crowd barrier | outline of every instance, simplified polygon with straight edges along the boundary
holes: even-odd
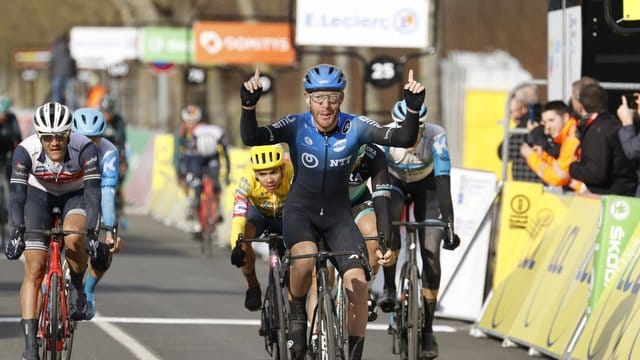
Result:
[[[640,288],[639,267],[640,230],[639,223],[640,199],[617,196],[589,196],[563,195],[544,191],[534,184],[507,182],[504,186],[500,219],[500,231],[497,238],[496,271],[494,286],[476,326],[486,333],[530,348],[554,358],[573,359],[603,359],[614,353],[620,358],[633,359],[634,343],[640,330],[640,320],[633,320],[638,308],[635,295]]]

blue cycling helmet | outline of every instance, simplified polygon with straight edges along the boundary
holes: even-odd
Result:
[[[306,73],[303,79],[304,88],[307,92],[311,92],[323,90],[338,91],[342,91],[346,86],[346,78],[343,72],[338,68],[329,64],[320,64],[310,68]]]
[[[398,123],[402,123],[404,121],[407,111],[406,101],[402,100],[395,103],[392,109],[391,114],[394,121]],[[419,114],[419,121],[422,126],[426,120],[428,111],[424,104],[421,107]]]
[[[105,130],[105,121],[101,112],[92,108],[80,108],[73,112],[72,131],[73,131],[86,136],[102,136]]]

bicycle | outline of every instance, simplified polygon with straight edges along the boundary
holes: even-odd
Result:
[[[200,178],[189,172],[186,177],[189,188],[189,197],[192,198],[195,196],[195,188],[201,185],[202,189],[197,216],[197,220],[200,226],[200,230],[197,236],[199,236],[201,253],[210,257],[212,254],[212,245],[216,240],[216,230],[219,216],[216,191],[213,179],[207,174],[203,174]]]
[[[266,236],[257,238],[244,238],[243,234],[239,234],[238,239],[238,243],[250,244],[254,242],[260,242],[269,244],[269,279],[268,286],[265,292],[262,309],[260,335],[264,337],[265,341],[265,349],[270,356],[274,359],[285,360],[289,359],[289,351],[287,345],[287,336],[289,325],[289,316],[290,312],[288,292],[283,281],[284,277],[282,273],[279,248],[282,246],[282,236],[274,233],[268,233]]]
[[[311,258],[317,259],[315,269],[316,273],[317,303],[315,307],[307,343],[311,345],[309,348],[312,358],[325,360],[348,359],[348,348],[346,351],[344,346],[348,347],[348,334],[346,330],[346,317],[348,302],[342,281],[339,280],[335,296],[331,293],[327,263],[328,259],[340,256],[358,256],[365,273],[366,280],[369,281],[371,277],[371,271],[368,260],[367,251],[364,245],[359,245],[356,251],[342,251],[330,252],[323,249],[320,242],[320,248],[317,253],[304,254],[292,256],[289,249],[285,253],[282,267],[285,271],[281,272],[281,283],[284,283],[284,275],[293,260]]]
[[[402,360],[411,360],[418,359],[421,352],[421,341],[424,305],[421,291],[422,287],[420,270],[417,263],[418,229],[425,227],[442,227],[449,231],[448,225],[440,220],[429,219],[419,222],[409,221],[409,211],[407,206],[406,215],[407,221],[394,221],[393,226],[405,226],[407,231],[406,242],[406,259],[401,268],[398,293],[398,299],[395,311],[395,323],[391,330],[393,338],[392,350],[393,354],[400,354]]]
[[[45,285],[42,301],[42,306],[39,317],[37,335],[39,350],[42,359],[59,360],[64,359],[69,360],[72,352],[73,342],[77,322],[71,319],[68,309],[68,295],[70,283],[65,275],[67,269],[63,269],[61,253],[64,246],[64,236],[72,234],[86,235],[85,231],[62,230],[61,210],[57,207],[53,207],[53,226],[52,230],[30,229],[25,229],[23,233],[37,233],[42,234],[50,238],[46,272],[43,281]],[[117,237],[117,223],[110,229]]]

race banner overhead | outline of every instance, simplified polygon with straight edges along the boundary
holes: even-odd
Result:
[[[384,0],[326,0],[322,1],[310,0],[297,0],[296,29],[296,45],[329,46],[383,47],[404,48],[415,48],[422,49],[428,46],[428,25],[429,0],[396,0],[392,1]]]
[[[195,54],[194,58],[196,64],[243,64],[250,65],[258,63],[276,65],[292,65],[295,61],[295,51],[290,40],[290,23],[257,23],[198,21],[193,24],[193,33],[195,41]]]
[[[103,69],[110,65],[116,64],[128,60],[138,59],[138,29],[134,27],[73,27],[70,32],[70,50],[72,55],[80,68]]]

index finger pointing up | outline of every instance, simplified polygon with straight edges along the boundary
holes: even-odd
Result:
[[[414,80],[413,74],[413,70],[411,69],[410,68],[408,75],[408,82],[413,82]]]
[[[259,79],[260,77],[260,71],[259,67],[256,67],[255,73],[254,74],[254,78]]]

